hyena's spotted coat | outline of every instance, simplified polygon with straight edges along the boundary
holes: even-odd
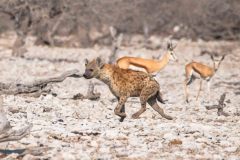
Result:
[[[157,81],[153,79],[150,75],[140,71],[135,71],[128,69],[121,69],[115,65],[107,64],[102,64],[100,57],[89,62],[86,59],[86,67],[85,72],[83,76],[88,79],[92,78],[96,78],[102,81],[108,85],[112,93],[116,96],[118,100],[118,104],[114,110],[115,114],[121,117],[121,122],[126,117],[125,108],[125,103],[129,97],[140,97],[141,109],[131,116],[134,118],[138,118],[146,109],[146,103],[147,103],[164,118],[171,120],[173,118],[170,116],[165,114],[162,108],[158,107],[157,100],[163,103],[160,91],[160,87]]]

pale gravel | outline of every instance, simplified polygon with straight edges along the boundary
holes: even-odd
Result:
[[[12,114],[9,111],[7,116],[12,126],[18,128],[24,125],[28,122],[33,124],[32,132],[29,136],[17,142],[9,142],[8,149],[16,149],[40,145],[40,144],[54,148],[39,158],[62,159],[240,159],[240,116],[233,115],[238,111],[240,112],[240,94],[234,94],[240,91],[240,84],[231,85],[221,82],[236,82],[240,83],[240,61],[239,63],[240,53],[238,47],[233,51],[234,55],[227,56],[212,83],[212,100],[209,104],[215,104],[222,93],[227,92],[226,100],[230,100],[225,109],[231,116],[227,117],[221,116],[217,116],[216,110],[206,110],[204,106],[207,96],[201,93],[199,102],[195,102],[195,96],[197,92],[199,82],[197,81],[192,84],[190,90],[191,96],[189,105],[184,102],[183,82],[184,80],[184,65],[193,59],[211,64],[210,57],[206,55],[199,57],[200,49],[200,45],[208,46],[224,44],[226,42],[192,42],[188,40],[182,40],[177,42],[176,53],[179,59],[179,63],[171,62],[159,75],[157,79],[160,84],[164,99],[168,100],[167,104],[159,104],[164,108],[165,112],[174,117],[174,120],[170,121],[163,118],[148,106],[146,112],[142,114],[140,119],[131,119],[131,115],[140,108],[139,98],[130,98],[126,104],[126,109],[127,117],[123,123],[119,122],[119,118],[114,113],[114,108],[117,104],[117,101],[111,102],[115,97],[111,93],[106,85],[95,79],[91,80],[68,78],[61,83],[53,84],[53,91],[58,94],[57,98],[50,95],[35,98],[24,96],[4,95],[4,107],[6,111],[9,108],[19,108],[19,113]],[[80,63],[51,63],[48,61],[41,61],[37,60],[31,61],[21,58],[12,58],[9,50],[2,50],[0,56],[5,58],[0,60],[0,76],[1,82],[14,83],[28,83],[34,80],[58,74],[71,69],[79,69],[82,73],[84,70],[84,58],[92,59],[98,55],[106,59],[110,54],[108,47],[98,47],[87,49],[65,48],[55,48],[28,46],[29,51],[26,56],[31,57],[38,56],[51,59],[64,58],[72,60],[78,60]],[[89,82],[91,81],[96,84],[95,91],[100,92],[101,96],[100,101],[80,100],[74,100],[66,99],[78,93],[86,94]],[[150,51],[145,49],[129,47],[125,47],[119,52],[118,57],[125,55],[139,56],[149,58],[156,54],[163,53],[162,49],[158,51]],[[175,140],[180,140],[183,144],[170,144]],[[5,158],[13,158],[17,156],[15,153]],[[32,159],[32,155],[26,155],[24,159]],[[5,149],[6,143],[2,143],[0,149]],[[45,108],[50,108],[50,112],[43,112]],[[84,135],[73,133],[80,132]]]

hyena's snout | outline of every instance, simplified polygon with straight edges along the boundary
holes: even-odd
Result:
[[[85,70],[85,73],[83,75],[84,78],[88,79],[92,78],[91,72],[89,70]]]
[[[87,79],[91,78],[91,74],[86,70],[83,75],[83,77]]]

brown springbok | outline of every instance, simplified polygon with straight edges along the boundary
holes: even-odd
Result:
[[[219,68],[221,63],[224,59],[225,55],[224,55],[219,59],[215,59],[211,54],[211,60],[213,61],[213,65],[214,66],[210,67],[204,64],[197,62],[193,61],[185,66],[186,78],[184,83],[185,87],[185,91],[186,101],[188,104],[188,85],[189,85],[196,79],[200,79],[200,85],[199,89],[196,99],[197,101],[202,87],[202,81],[205,80],[207,81],[208,87],[208,92],[210,95],[210,81],[215,74]]]

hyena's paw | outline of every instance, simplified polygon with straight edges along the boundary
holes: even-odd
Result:
[[[121,112],[119,115],[120,117],[125,118],[126,117],[126,113]]]
[[[114,112],[114,113],[120,117],[126,117],[126,113],[122,112],[118,111],[120,110],[115,109]]]
[[[132,118],[135,119],[139,119],[140,118],[138,114],[136,113],[132,115]]]
[[[173,117],[170,116],[165,114],[164,118],[165,118],[169,120],[173,120]]]
[[[125,118],[126,117],[126,113],[120,112],[115,112],[115,114],[122,118]]]

